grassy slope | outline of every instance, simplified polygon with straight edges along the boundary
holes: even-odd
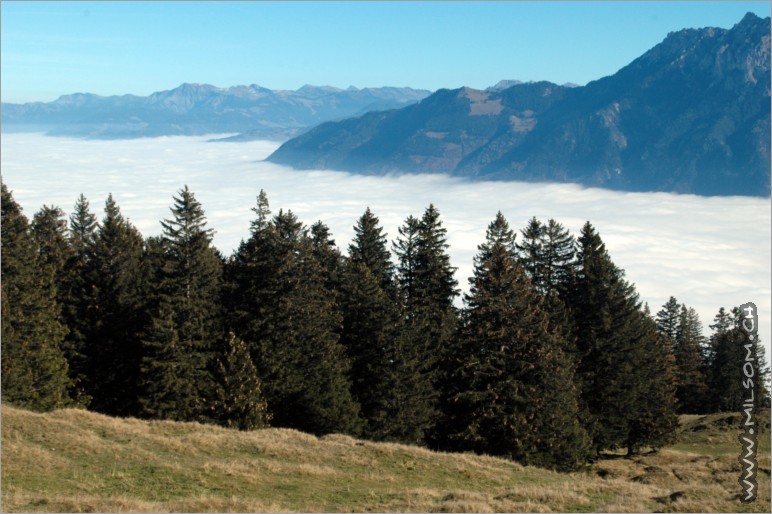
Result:
[[[722,416],[685,418],[682,442],[672,448],[630,459],[611,455],[579,473],[561,474],[522,466],[505,460],[481,456],[437,453],[402,445],[365,442],[338,435],[318,438],[292,430],[270,429],[247,433],[196,424],[109,418],[80,410],[62,410],[44,415],[2,406],[2,511],[425,511],[693,511],[770,511],[770,450],[768,430],[763,437],[760,480],[761,498],[749,507],[739,503],[737,424],[728,425]],[[672,501],[671,495],[681,492],[682,496]]]

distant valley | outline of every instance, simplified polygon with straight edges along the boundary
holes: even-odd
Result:
[[[421,102],[398,110],[368,113],[360,117],[321,125],[285,143],[267,160],[301,169],[332,169],[371,174],[401,173],[443,173],[475,179],[570,182],[625,191],[661,191],[707,195],[770,196],[770,21],[749,13],[731,30],[715,28],[687,29],[669,34],[665,40],[616,73],[578,88],[543,82],[532,83],[504,82],[486,90],[469,89],[439,90]]]

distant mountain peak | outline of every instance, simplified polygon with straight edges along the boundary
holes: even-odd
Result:
[[[332,87],[307,85],[296,91],[276,91],[254,84],[222,88],[207,84],[185,82],[172,89],[155,92],[145,97],[130,95],[104,97],[86,93],[65,94],[55,101],[20,104],[2,103],[2,131],[32,131],[58,135],[107,139],[169,135],[188,135],[238,133],[237,140],[265,139],[284,140],[318,123],[341,119],[371,111],[398,108],[421,100],[431,93],[423,90],[387,87],[359,89],[353,86],[345,90]]]
[[[663,191],[709,195],[770,196],[770,21],[750,14],[732,28],[685,29],[668,35],[664,40],[613,75],[571,88],[550,83],[503,80],[483,91],[467,88],[440,90],[419,103],[401,109],[324,124],[286,142],[269,157],[268,161],[304,169],[330,169],[369,174],[398,173],[443,173],[477,179],[574,182],[590,186],[632,191]]]

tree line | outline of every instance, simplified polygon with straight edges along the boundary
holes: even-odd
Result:
[[[704,335],[696,311],[672,298],[654,315],[610,257],[597,230],[587,221],[577,238],[557,221],[531,219],[518,235],[499,211],[488,227],[474,260],[474,272],[460,309],[457,305],[458,287],[439,210],[431,204],[420,217],[408,216],[390,245],[377,217],[368,207],[356,222],[354,238],[344,255],[321,220],[308,228],[290,211],[272,212],[265,191],[258,195],[248,236],[229,257],[215,249],[203,207],[186,185],[176,194],[160,236],[143,238],[109,195],[99,221],[82,194],[68,220],[57,206],[43,206],[29,222],[4,183],[2,187],[2,401],[38,411],[76,405],[110,415],[211,423],[247,430],[270,426],[293,428],[316,434],[337,432],[379,441],[396,441],[450,451],[475,451],[560,470],[575,469],[603,451],[623,447],[630,453],[671,443],[677,434],[678,414],[740,410],[743,402],[742,367],[745,355],[740,311],[719,309],[710,338]],[[769,402],[763,348],[756,342],[758,405]]]

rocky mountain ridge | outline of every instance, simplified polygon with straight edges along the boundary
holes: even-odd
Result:
[[[418,103],[399,109],[323,124],[285,143],[267,160],[299,168],[322,168],[373,174],[409,172],[443,173],[476,179],[569,182],[628,191],[663,191],[709,195],[770,195],[770,19],[748,14],[731,29],[712,28],[686,29],[671,33],[662,42],[614,74],[575,88],[545,82],[527,83],[507,81],[483,91],[466,88],[438,91]]]

